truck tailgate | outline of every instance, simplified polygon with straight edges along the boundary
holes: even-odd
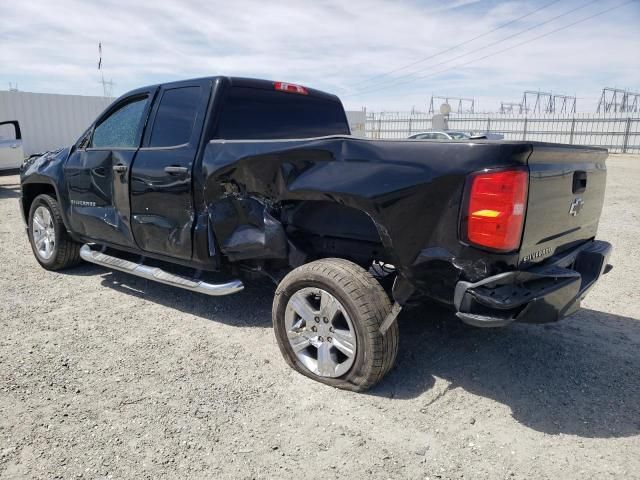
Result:
[[[547,144],[533,144],[533,149],[528,161],[530,176],[527,211],[520,254],[520,263],[535,263],[595,237],[603,205],[606,179],[606,160],[608,153],[606,149],[599,149]]]

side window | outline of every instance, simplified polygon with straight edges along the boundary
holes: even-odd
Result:
[[[19,129],[17,121],[9,121],[7,122],[0,122],[0,141],[5,140],[20,140],[21,136],[19,133]]]
[[[135,99],[114,111],[95,128],[92,140],[91,147],[96,148],[102,148],[106,147],[115,148],[135,148],[138,146],[140,133],[143,122],[143,117],[147,103],[147,97]]]
[[[163,94],[157,111],[149,143],[149,147],[164,147],[182,145],[188,143],[190,139],[199,105],[201,94],[201,87],[197,86],[191,87],[184,87],[166,90]]]

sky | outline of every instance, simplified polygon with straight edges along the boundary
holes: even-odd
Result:
[[[520,102],[524,90],[539,90],[577,96],[578,111],[593,111],[604,86],[640,91],[640,0],[527,0],[519,1],[461,0],[388,1],[376,0],[269,0],[156,0],[152,2],[116,0],[84,1],[60,0],[0,0],[0,89],[9,89],[9,82],[23,91],[93,95],[103,94],[98,63],[98,42],[102,42],[102,74],[113,81],[114,97],[143,85],[209,75],[247,76],[297,83],[338,94],[347,109],[377,111],[427,110],[431,95],[474,97],[477,111],[496,111],[502,101]]]

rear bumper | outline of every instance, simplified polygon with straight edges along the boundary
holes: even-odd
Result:
[[[464,322],[478,327],[494,327],[503,326],[513,322],[538,323],[554,322],[577,311],[582,300],[600,277],[612,267],[607,263],[613,247],[607,241],[593,241],[556,257],[551,263],[535,266],[527,270],[506,272],[475,283],[461,281],[456,284],[454,303],[457,311],[456,315]]]

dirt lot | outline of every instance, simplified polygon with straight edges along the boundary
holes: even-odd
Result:
[[[617,478],[640,478],[640,249],[640,156],[615,156],[609,160],[608,193],[599,237],[614,242],[613,271],[594,289],[581,312],[563,322],[546,326],[515,325],[505,329],[481,330],[462,326],[449,314],[424,310],[401,314],[401,343],[397,365],[384,382],[366,395],[329,389],[289,370],[281,358],[269,323],[273,285],[256,282],[239,295],[214,300],[87,264],[66,273],[49,273],[38,266],[31,253],[18,210],[18,176],[0,177],[0,478],[348,478]]]

